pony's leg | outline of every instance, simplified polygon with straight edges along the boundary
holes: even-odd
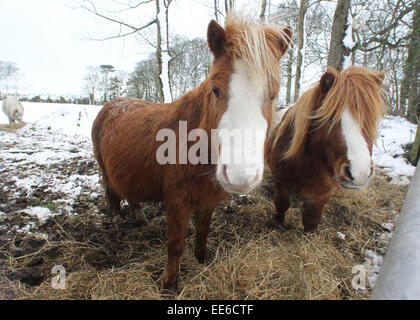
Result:
[[[302,222],[304,227],[304,231],[306,232],[310,232],[314,231],[319,224],[321,220],[322,215],[322,211],[327,201],[326,200],[322,200],[314,202],[306,200],[304,203],[302,217]]]
[[[197,211],[196,224],[195,247],[195,255],[199,263],[203,263],[207,252],[207,237],[210,229],[211,219],[215,208],[207,208],[205,209],[201,209]]]
[[[114,216],[120,214],[120,210],[121,208],[120,206],[121,200],[109,187],[107,188],[106,189],[106,197],[108,204],[108,205]]]
[[[274,220],[277,224],[284,225],[286,211],[289,209],[290,205],[290,200],[289,195],[282,192],[279,188],[275,188],[274,195],[274,202],[276,209],[276,213],[274,216]]]
[[[141,211],[142,207],[141,204],[136,202],[129,202],[130,205],[132,209],[132,213],[133,213],[136,220],[140,225],[146,225],[148,224],[148,220],[146,216],[142,210]]]
[[[106,189],[106,197],[109,209],[111,212],[113,218],[112,219],[114,226],[117,231],[119,230],[119,223],[123,220],[121,216],[121,208],[120,204],[122,199],[120,199],[108,186]]]
[[[182,207],[177,200],[178,204],[174,205],[170,205],[166,202],[167,206],[166,211],[168,238],[168,261],[166,269],[161,279],[161,285],[162,293],[167,294],[175,294],[177,291],[178,277],[179,261],[185,247],[185,239],[188,222],[194,209],[192,206],[186,205]]]

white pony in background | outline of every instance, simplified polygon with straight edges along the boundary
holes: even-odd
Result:
[[[13,96],[8,96],[4,99],[2,108],[4,113],[8,116],[9,120],[9,124],[11,124],[17,122],[23,122],[22,117],[23,119],[24,110],[23,105],[18,101],[17,97]]]

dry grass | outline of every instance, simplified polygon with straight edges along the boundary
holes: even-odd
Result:
[[[179,299],[365,299],[369,293],[356,291],[351,287],[352,267],[363,262],[365,249],[381,251],[382,245],[378,239],[383,230],[381,223],[393,222],[402,205],[407,188],[388,184],[385,177],[379,171],[376,177],[366,190],[341,193],[332,198],[325,209],[322,223],[313,234],[305,234],[302,230],[300,208],[296,205],[287,213],[286,222],[291,228],[283,233],[270,224],[274,207],[271,201],[271,188],[268,177],[263,185],[249,197],[232,197],[219,207],[214,216],[208,242],[209,256],[204,265],[198,264],[193,255],[193,237],[194,229],[191,223],[188,232],[186,249],[181,261],[179,285],[180,291]],[[84,215],[51,222],[45,227],[51,229],[50,240],[38,242],[37,250],[20,253],[2,252],[9,258],[8,267],[15,274],[39,271],[43,276],[41,283],[31,286],[17,280],[12,282],[15,294],[21,299],[160,299],[159,288],[159,277],[166,264],[166,231],[161,206],[147,206],[146,212],[151,222],[149,226],[138,227],[129,222],[122,224],[118,233],[106,229],[106,218],[90,215],[88,208]],[[67,272],[66,290],[52,289],[50,269],[56,264],[65,265]],[[15,239],[13,246],[19,246],[23,240]],[[346,236],[343,241],[337,234],[337,230]]]
[[[7,132],[13,132],[19,129],[20,129],[26,125],[26,123],[22,122],[18,123],[6,124],[0,124],[0,131]]]

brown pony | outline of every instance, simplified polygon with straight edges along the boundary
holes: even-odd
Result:
[[[372,145],[376,138],[377,122],[384,114],[384,105],[380,91],[385,74],[358,67],[351,67],[340,74],[335,71],[327,71],[316,86],[303,94],[299,100],[286,112],[280,123],[268,140],[266,151],[266,156],[274,178],[274,201],[276,209],[275,222],[284,225],[285,212],[289,209],[291,195],[300,197],[304,203],[302,218],[304,231],[309,232],[314,230],[320,222],[323,208],[337,186],[349,189],[358,189],[367,185],[374,172],[374,166],[371,159]]]
[[[264,141],[271,125],[274,103],[279,90],[280,60],[289,46],[291,30],[254,24],[230,15],[226,20],[225,30],[214,21],[209,22],[207,36],[208,45],[214,57],[209,76],[200,86],[170,104],[158,104],[130,98],[119,98],[107,103],[99,113],[93,125],[92,134],[94,153],[101,171],[102,181],[110,207],[115,213],[119,213],[121,200],[126,199],[133,208],[139,209],[142,201],[164,201],[167,221],[168,241],[168,265],[161,279],[162,292],[176,292],[180,257],[184,249],[187,224],[191,215],[196,214],[196,228],[195,255],[200,262],[205,261],[206,243],[213,211],[218,204],[232,192],[245,193],[251,190],[261,182],[264,165]],[[225,152],[245,152],[256,160],[252,166],[243,162],[216,164],[212,161],[184,164],[180,162],[160,164],[157,160],[162,141],[159,135],[162,129],[171,131],[176,138],[174,143],[169,141],[170,135],[165,143],[169,145],[163,156],[176,149],[176,159],[186,158],[183,151],[191,149],[193,141],[181,142],[181,127],[186,124],[189,130],[199,129],[210,137],[212,129],[218,129],[216,154],[220,159]],[[231,143],[231,137],[219,133],[234,130],[243,130],[264,131],[264,138],[256,144],[241,144],[241,150]],[[209,151],[215,144],[208,144]]]

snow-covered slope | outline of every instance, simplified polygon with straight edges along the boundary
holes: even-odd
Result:
[[[386,116],[381,122],[379,126],[379,132],[376,144],[373,149],[373,160],[376,166],[385,170],[387,174],[392,178],[391,183],[402,184],[407,184],[411,181],[408,179],[414,175],[415,167],[410,164],[403,156],[404,152],[403,146],[414,141],[416,130],[416,126],[405,119],[401,117]]]
[[[23,102],[24,110],[24,114],[23,118],[24,122],[45,128],[49,128],[54,131],[70,135],[77,135],[90,136],[90,132],[92,124],[97,114],[101,108],[101,106],[82,105],[70,104],[38,103]],[[8,124],[8,117],[2,112],[0,115],[0,124]]]
[[[38,103],[24,102],[25,113],[23,118],[25,122],[31,124],[20,130],[23,134],[20,134],[23,140],[30,139],[26,143],[31,146],[31,139],[37,140],[36,135],[32,138],[26,138],[25,132],[33,126],[54,132],[54,137],[58,134],[63,134],[69,136],[81,136],[90,139],[91,129],[92,124],[101,106],[62,104]],[[410,164],[403,156],[404,152],[403,146],[414,141],[416,130],[415,125],[400,117],[386,116],[381,122],[379,126],[379,134],[376,144],[373,149],[373,159],[377,167],[383,168],[392,179],[390,183],[405,184],[409,184],[409,178],[414,174],[415,167]],[[8,123],[6,115],[2,112],[0,115],[0,124],[4,124]],[[61,139],[54,138],[56,141],[62,141],[66,138]]]

